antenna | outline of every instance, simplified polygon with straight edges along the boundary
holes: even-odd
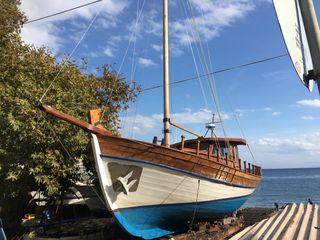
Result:
[[[215,132],[216,123],[220,123],[222,121],[216,121],[215,123],[215,114],[213,114],[212,119],[212,121],[206,124],[207,131],[206,132],[204,138],[210,130],[211,134],[211,138],[212,138],[216,137]]]

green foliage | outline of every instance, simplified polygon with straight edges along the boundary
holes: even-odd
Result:
[[[140,89],[134,82],[128,83],[107,65],[101,68],[98,76],[84,73],[86,62],[79,68],[73,60],[68,60],[67,56],[60,62],[45,48],[37,48],[21,43],[19,35],[20,28],[25,19],[18,9],[19,0],[0,0],[0,141],[0,198],[14,198],[30,190],[43,189],[51,196],[67,188],[79,179],[79,170],[76,165],[81,160],[87,161],[87,148],[89,140],[89,135],[77,127],[40,112],[35,106],[36,100],[40,98],[53,80],[55,80],[44,101],[48,104],[73,116],[86,121],[88,109],[101,107],[105,108],[103,121],[107,128],[116,134],[119,126],[118,113],[128,108],[128,103],[135,100]]]

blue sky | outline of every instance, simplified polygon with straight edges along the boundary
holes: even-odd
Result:
[[[289,57],[285,56],[274,60],[214,75],[214,81],[226,130],[229,137],[246,137],[257,162],[265,168],[320,167],[320,146],[318,142],[320,138],[320,100],[316,87],[311,93],[302,85],[292,66]],[[47,46],[56,54],[72,52],[91,22],[91,27],[72,56],[78,61],[81,57],[87,57],[90,67],[87,72],[94,72],[95,67],[110,64],[125,77],[129,80],[133,79],[145,89],[162,83],[161,33],[162,29],[161,14],[162,5],[159,0],[106,0],[100,3],[48,19],[25,25],[21,33],[23,41],[40,46]],[[262,59],[285,54],[286,50],[275,15],[271,0],[231,0],[227,1],[205,0],[191,0],[193,19],[186,0],[169,1],[170,63],[170,72],[171,82],[197,76],[197,72],[204,74],[203,67],[197,48],[198,44],[194,36],[198,33],[203,42],[206,58],[210,71],[214,71]],[[200,134],[205,134],[204,124],[210,120],[212,112],[216,112],[210,92],[207,78],[202,78],[171,86],[171,119],[176,122]],[[122,134],[127,137],[150,141],[156,134],[160,139],[162,126],[162,88],[143,92],[127,112],[121,113],[122,121]],[[86,0],[54,0],[22,0],[22,9],[30,20],[90,2]],[[172,140],[179,141],[182,132],[172,128]],[[248,150],[244,149],[242,159],[251,158]],[[216,133],[221,136],[221,130],[219,125]],[[192,48],[197,64],[192,60]],[[315,2],[318,11],[320,2]]]

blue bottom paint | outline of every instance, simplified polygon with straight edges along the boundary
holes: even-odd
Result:
[[[248,196],[244,197],[220,200],[188,204],[175,204],[151,206],[140,207],[121,209],[117,210],[114,214],[117,220],[124,229],[133,236],[140,237],[147,239],[151,239],[174,233],[182,230],[187,227],[187,222],[191,220],[196,206],[195,219],[199,220],[202,219],[213,219],[233,212],[239,208],[247,200]]]

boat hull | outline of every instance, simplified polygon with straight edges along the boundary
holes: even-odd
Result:
[[[218,200],[203,202],[183,204],[165,204],[161,205],[137,207],[135,208],[118,209],[114,214],[118,222],[122,225],[124,229],[132,235],[149,239],[157,238],[166,235],[179,231],[183,231],[187,229],[192,221],[192,219],[198,221],[202,219],[204,220],[213,219],[224,216],[235,211],[247,200],[248,196],[238,198]]]
[[[95,134],[93,137],[93,144],[95,149],[96,163],[99,177],[104,196],[109,207],[117,220],[124,229],[132,235],[148,239],[160,237],[175,232],[184,227],[194,218],[195,220],[204,219],[213,219],[233,212],[240,207],[254,190],[254,187],[243,186],[225,181],[207,177],[197,174],[172,167],[131,158],[102,154]]]

